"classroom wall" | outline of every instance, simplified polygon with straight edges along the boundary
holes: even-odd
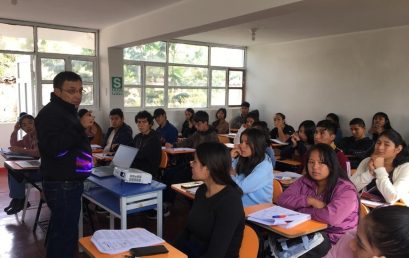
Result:
[[[362,117],[369,128],[373,114],[379,111],[384,111],[389,115],[393,126],[408,140],[409,136],[409,114],[407,107],[409,92],[409,26],[399,27],[311,39],[278,44],[248,47],[247,99],[257,108],[261,111],[261,118],[267,120],[271,127],[272,117],[277,112],[283,112],[287,117],[287,123],[297,128],[301,120],[310,119],[316,121],[324,119],[327,113],[332,112],[339,114],[344,135],[349,135],[348,122],[355,117]]]

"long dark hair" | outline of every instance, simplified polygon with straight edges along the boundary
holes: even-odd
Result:
[[[247,176],[252,172],[255,167],[265,159],[265,151],[267,146],[265,133],[261,130],[256,128],[248,128],[242,132],[240,139],[242,141],[243,135],[246,135],[248,139],[248,144],[250,147],[252,154],[250,157],[244,157],[240,156],[237,164],[236,169],[237,173]]]
[[[369,244],[377,249],[381,252],[381,255],[390,258],[394,258],[409,257],[409,228],[408,224],[409,218],[409,207],[403,206],[389,206],[387,207],[377,208],[370,212],[365,219],[368,225],[364,228]]]
[[[238,190],[242,195],[242,190],[238,186],[232,179],[230,175],[231,165],[231,159],[229,151],[225,145],[217,142],[206,142],[197,146],[196,150],[196,154],[198,159],[202,165],[207,167],[210,173],[211,177],[215,183],[223,185],[228,185],[232,186]]]
[[[307,172],[305,176],[311,180],[315,180],[309,175],[308,162],[313,151],[318,151],[321,161],[324,164],[328,167],[329,172],[327,184],[325,192],[324,202],[327,204],[331,202],[333,192],[339,179],[343,179],[350,182],[347,174],[341,167],[338,159],[335,152],[332,147],[326,144],[318,143],[320,144],[313,145],[307,153],[307,159],[306,172]]]
[[[379,136],[378,139],[382,136],[386,137],[394,143],[396,147],[400,145],[402,146],[402,149],[397,155],[394,159],[392,164],[394,168],[404,163],[409,162],[409,151],[406,143],[398,132],[392,129],[391,129],[383,131]]]
[[[372,126],[373,126],[375,118],[378,117],[383,117],[385,120],[384,130],[391,129],[392,129],[391,124],[389,118],[387,114],[383,112],[379,112],[375,113],[372,119]]]
[[[311,120],[305,120],[299,125],[299,129],[300,131],[301,127],[304,127],[304,133],[306,134],[307,138],[307,143],[312,145],[313,143],[314,145],[314,141],[315,127],[316,129],[315,123]]]
[[[216,119],[212,124],[212,126],[217,127],[219,125],[220,121],[217,116],[218,113],[221,112],[224,114],[224,119],[226,119],[227,112],[225,108],[221,108],[219,109],[218,109],[215,115]]]
[[[330,120],[331,121],[335,124],[337,128],[340,128],[340,124],[338,115],[337,115],[334,113],[330,113],[326,115],[326,120]]]

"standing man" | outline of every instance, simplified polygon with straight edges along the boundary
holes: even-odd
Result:
[[[83,89],[81,76],[73,72],[66,71],[58,74],[53,81],[54,90],[51,94],[51,100],[39,113],[35,120],[37,131],[38,143],[41,159],[40,171],[43,177],[43,189],[46,201],[51,211],[51,217],[48,231],[46,253],[46,258],[62,257],[70,258],[74,257],[78,249],[78,225],[81,206],[81,196],[83,192],[83,181],[90,175],[92,167],[92,160],[91,149],[88,138],[84,129],[92,124],[92,119],[85,115],[80,121],[77,111],[82,99]]]
[[[246,101],[243,101],[241,105],[241,110],[240,108],[241,113],[240,115],[233,118],[230,122],[230,128],[232,129],[236,129],[238,130],[242,125],[246,123],[246,119],[248,112],[249,114],[250,103]]]
[[[154,111],[154,118],[157,124],[158,124],[158,128],[156,129],[157,133],[159,133],[161,141],[162,146],[163,145],[167,142],[169,143],[173,143],[177,142],[178,136],[178,131],[175,126],[170,123],[167,119],[166,113],[164,109],[163,108],[159,108]]]

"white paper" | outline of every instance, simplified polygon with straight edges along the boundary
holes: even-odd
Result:
[[[297,179],[301,177],[302,177],[302,175],[294,172],[285,171],[287,172],[274,172],[274,177],[277,179],[282,180],[286,180],[293,179],[291,178]]]
[[[102,148],[100,145],[96,144],[91,144],[91,148],[94,149],[98,149]]]
[[[228,149],[229,148],[233,149],[234,148],[234,144],[232,143],[225,143],[225,145]]]
[[[279,139],[272,139],[270,140],[277,144],[286,145],[290,144],[289,143],[280,141]]]
[[[383,206],[389,206],[390,204],[382,202],[370,201],[371,200],[362,199],[361,197],[361,203],[369,207],[376,208],[374,207]]]
[[[133,228],[135,229],[119,230],[99,230],[95,232],[91,239],[92,242],[101,253],[115,254],[127,251],[131,248],[150,246],[160,244],[165,242],[163,239],[146,230],[142,228]]]
[[[248,220],[258,222],[262,224],[271,226],[274,225],[279,225],[285,228],[290,228],[295,226],[303,222],[311,219],[311,215],[294,211],[276,205],[250,214],[249,213]],[[286,216],[283,218],[273,218],[273,216]]]
[[[186,191],[194,195],[195,195],[199,187],[196,187],[192,188],[186,189]]]

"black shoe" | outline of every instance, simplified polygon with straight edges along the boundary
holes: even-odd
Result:
[[[19,202],[19,199],[15,198],[13,198],[10,202],[8,206],[4,208],[4,212],[6,212],[12,208],[13,207],[17,205],[17,202]]]
[[[16,214],[22,210],[23,210],[24,206],[25,199],[15,199],[17,200],[15,205],[10,208],[6,213],[8,214],[6,215],[11,215]],[[28,208],[30,205],[28,201],[27,206]]]

